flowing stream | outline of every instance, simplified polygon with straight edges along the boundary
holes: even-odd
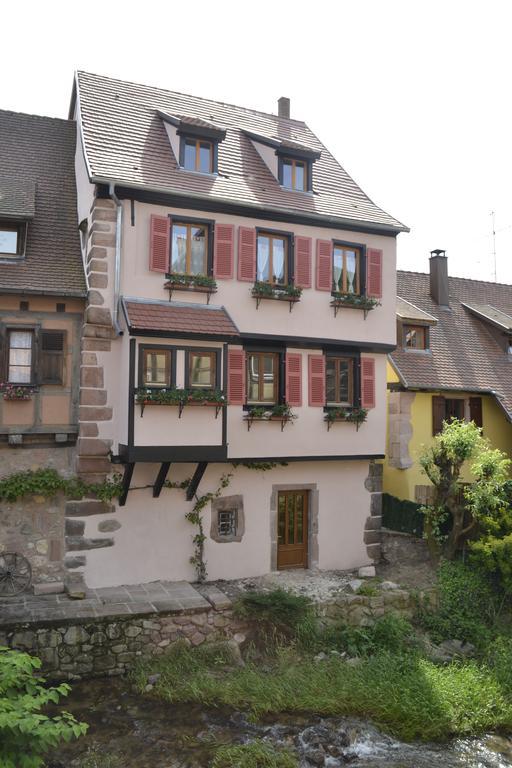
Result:
[[[490,735],[477,739],[460,739],[444,744],[405,744],[385,735],[367,722],[349,718],[321,718],[314,716],[283,715],[254,724],[241,713],[183,705],[173,705],[134,693],[124,681],[116,679],[76,683],[63,707],[91,725],[87,736],[57,750],[49,763],[50,768],[73,768],[80,765],[80,758],[91,747],[101,755],[119,757],[119,766],[130,768],[206,768],[210,765],[214,747],[223,744],[237,744],[256,739],[265,739],[276,745],[286,745],[298,752],[301,768],[339,768],[346,765],[360,768],[512,768],[512,738]]]

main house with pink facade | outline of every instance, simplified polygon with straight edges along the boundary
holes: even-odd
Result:
[[[407,228],[371,202],[304,122],[289,117],[289,100],[280,98],[277,115],[80,72],[76,74],[69,116],[77,122],[76,171],[79,221],[89,290],[82,344],[78,472],[93,481],[118,472],[124,488],[115,506],[83,501],[73,513],[85,521],[83,544],[73,542],[87,584],[92,587],[171,579],[195,580],[193,526],[186,516],[206,493],[212,495],[202,510],[206,570],[210,579],[246,578],[282,568],[348,569],[370,563],[379,556],[380,502],[380,465],[386,438],[386,356],[396,345],[396,237]],[[99,519],[107,535],[105,547],[97,535]]]

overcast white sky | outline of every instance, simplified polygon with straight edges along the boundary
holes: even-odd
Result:
[[[512,4],[506,0],[443,0],[318,0],[306,3],[279,0],[254,2],[178,2],[86,0],[80,4],[30,1],[2,4],[2,28],[15,33],[2,35],[0,50],[0,108],[66,118],[74,69],[81,69],[273,112],[279,95],[290,96],[293,117],[305,120],[374,201],[410,227],[412,233],[399,235],[399,268],[428,271],[428,252],[436,247],[448,250],[450,274],[492,280],[494,276],[490,212],[496,211],[497,280],[512,283],[512,205],[511,54]]]

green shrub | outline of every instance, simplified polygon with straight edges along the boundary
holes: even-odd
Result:
[[[275,634],[287,638],[292,638],[296,636],[299,626],[313,620],[313,607],[311,601],[306,597],[293,594],[279,588],[269,592],[256,592],[243,594],[235,606],[235,610],[238,616],[256,621],[261,632],[271,635]]]
[[[419,615],[420,623],[428,630],[435,641],[440,641],[451,638],[472,642],[481,648],[491,639],[491,631],[495,623],[501,601],[490,579],[478,568],[465,565],[461,562],[452,562],[444,561],[438,570],[438,584],[439,604],[436,611],[423,610]]]
[[[298,762],[296,758],[289,750],[281,749],[276,749],[275,745],[266,743],[260,739],[243,745],[223,746],[217,750],[211,768],[298,768]]]
[[[43,756],[49,749],[58,745],[62,740],[69,741],[85,733],[88,726],[84,723],[78,723],[73,716],[64,711],[59,715],[51,717],[41,713],[49,703],[58,704],[61,697],[67,695],[70,689],[66,683],[53,687],[46,687],[44,678],[37,676],[35,671],[41,668],[40,660],[25,653],[0,647],[0,768],[37,768],[43,765]]]

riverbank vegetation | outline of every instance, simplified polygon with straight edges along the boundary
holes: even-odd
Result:
[[[414,627],[402,618],[385,616],[370,627],[351,627],[344,625],[319,626],[306,599],[292,596],[265,642],[262,634],[245,651],[245,665],[234,665],[231,646],[212,644],[193,649],[184,644],[177,644],[165,654],[141,663],[134,672],[134,683],[142,693],[149,675],[158,675],[152,694],[174,703],[194,703],[209,707],[223,706],[247,712],[255,718],[282,713],[312,713],[324,716],[353,716],[370,719],[383,730],[402,740],[439,741],[450,737],[512,728],[512,637],[500,611],[502,600],[486,576],[459,563],[448,563],[441,568],[439,608],[435,611],[418,613]],[[474,658],[459,658],[446,663],[436,662],[430,657],[426,631],[437,641],[456,637],[474,645]],[[261,613],[265,621],[256,623],[268,633],[271,628],[272,604],[283,606],[287,599],[279,592],[248,597],[240,609],[244,615]],[[285,628],[282,617],[289,613]]]

